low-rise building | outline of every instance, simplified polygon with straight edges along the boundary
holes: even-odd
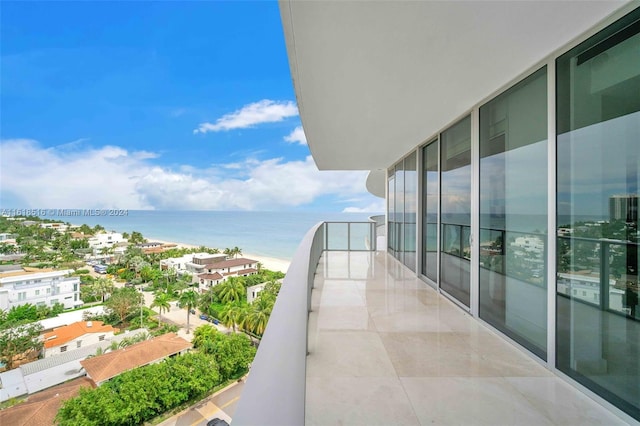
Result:
[[[44,345],[44,356],[47,357],[58,355],[65,352],[95,344],[102,341],[110,340],[119,329],[115,329],[110,325],[106,325],[101,321],[79,321],[68,325],[56,328],[52,331],[48,332],[43,335]]]
[[[52,306],[60,302],[66,309],[70,309],[84,304],[80,298],[80,277],[67,277],[73,270],[46,270],[22,271],[13,271],[0,274],[0,309],[8,310],[15,306],[23,305],[28,303],[38,306]]]
[[[123,238],[122,234],[117,232],[113,232],[99,233],[88,239],[89,245],[94,251],[94,252],[98,252],[102,249],[106,247],[108,248],[116,246],[119,243],[126,243],[127,239]]]
[[[191,343],[173,333],[168,333],[150,340],[144,341],[113,352],[81,361],[80,363],[84,368],[89,378],[98,386],[104,382],[125,372],[142,366],[159,362],[168,357],[186,352],[192,347]]]

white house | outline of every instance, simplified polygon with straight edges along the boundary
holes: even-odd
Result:
[[[122,234],[117,232],[113,232],[101,233],[97,234],[92,237],[88,239],[89,246],[96,252],[100,251],[100,249],[107,247],[112,247],[120,243],[126,243],[127,239],[123,238]]]
[[[257,266],[258,261],[244,258],[230,259],[217,261],[213,263],[209,263],[205,265],[198,265],[201,273],[194,276],[194,282],[198,282],[201,291],[218,284],[230,276],[246,276],[255,274],[258,271]]]
[[[186,272],[196,275],[205,272],[205,265],[214,263],[226,260],[226,255],[222,254],[213,254],[203,252],[199,253],[193,253],[184,255],[180,257],[161,260],[160,263],[162,269],[174,269],[178,274],[182,274]]]
[[[261,283],[256,285],[248,287],[247,288],[247,303],[251,303],[258,297],[259,293],[263,291],[267,283]]]
[[[44,354],[45,358],[98,343],[104,341],[110,340],[118,330],[109,325],[105,325],[102,321],[80,321],[68,325],[56,328],[52,331],[43,334],[44,346]]]
[[[66,277],[73,270],[41,270],[36,272],[14,271],[0,274],[0,309],[8,310],[15,306],[23,305],[29,303],[39,306],[52,306],[56,303],[63,303],[65,310],[84,304],[80,298],[80,281],[78,277]]]

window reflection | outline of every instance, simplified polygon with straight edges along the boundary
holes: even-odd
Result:
[[[546,358],[547,319],[546,272],[545,266],[547,231],[547,104],[546,69],[543,68],[480,108],[480,316],[488,322],[541,357]]]
[[[557,364],[560,369],[636,418],[640,420],[640,318],[638,306],[638,229],[637,202],[640,184],[640,63],[638,56],[640,48],[640,8],[557,59],[558,112],[557,163],[558,188],[557,199]]]

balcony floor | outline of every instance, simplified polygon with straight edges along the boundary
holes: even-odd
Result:
[[[309,355],[307,359],[306,425],[425,425],[440,424],[463,425],[614,425],[626,423],[558,377],[435,291],[386,253],[352,252],[324,252],[317,269],[309,325]]]

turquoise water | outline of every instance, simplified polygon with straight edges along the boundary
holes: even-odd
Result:
[[[293,255],[301,239],[312,226],[321,221],[366,221],[373,213],[339,213],[301,212],[250,212],[204,211],[137,211],[129,210],[127,216],[108,216],[62,217],[56,219],[78,225],[85,223],[91,226],[99,224],[110,230],[125,232],[139,231],[152,242],[153,238],[211,247],[222,249],[237,246],[247,253],[289,260]]]

